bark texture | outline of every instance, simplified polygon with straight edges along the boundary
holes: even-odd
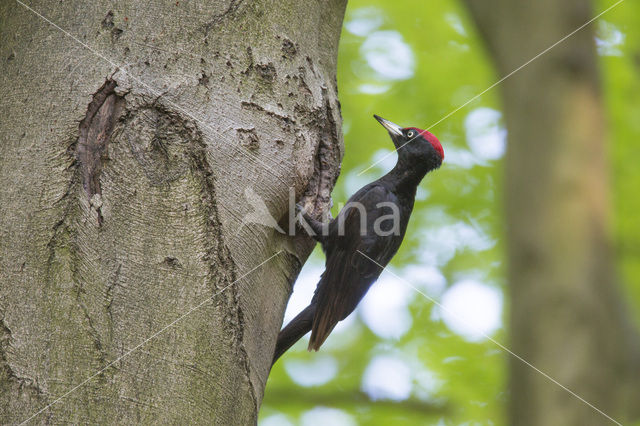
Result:
[[[611,244],[607,150],[602,99],[592,25],[577,33],[524,68],[501,85],[509,139],[505,179],[511,309],[510,317],[511,349],[516,353],[618,421],[625,422],[636,385],[638,356],[635,335],[629,326],[616,284]],[[554,1],[466,0],[501,74],[508,74],[589,20],[593,16],[590,2],[583,0]],[[510,423],[520,425],[580,425],[613,424],[610,420],[515,358],[510,358],[511,386]]]
[[[296,199],[317,210],[327,209],[343,153],[335,76],[337,47],[346,0],[314,1],[229,0],[144,3],[127,0],[91,2],[2,2],[0,10],[0,284],[0,424],[23,422],[45,407],[31,422],[96,424],[151,423],[253,424],[256,420],[277,335],[292,283],[314,244],[308,238],[287,236],[247,218],[254,214],[255,199],[261,199],[276,221],[288,219],[290,187]],[[72,392],[66,393],[102,369],[100,373]]]

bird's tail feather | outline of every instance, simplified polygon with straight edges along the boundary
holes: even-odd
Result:
[[[318,351],[321,346],[335,327],[337,323],[333,321],[328,315],[324,314],[317,317],[318,318],[314,317],[312,325],[312,332],[309,343],[308,348],[309,351]]]
[[[272,365],[294,344],[307,333],[311,330],[316,308],[316,304],[312,303],[293,319],[285,328],[281,330],[278,336],[275,350]]]

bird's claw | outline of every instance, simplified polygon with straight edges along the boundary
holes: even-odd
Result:
[[[310,217],[305,206],[301,203],[296,203],[295,210],[296,210],[296,214],[295,215],[298,219],[298,220],[302,219],[306,221],[310,221]]]

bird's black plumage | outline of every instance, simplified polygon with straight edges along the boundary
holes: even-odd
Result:
[[[431,133],[415,128],[402,128],[375,115],[378,121],[387,129],[398,151],[398,161],[394,168],[386,175],[362,188],[353,195],[335,219],[331,221],[323,235],[323,224],[303,214],[317,240],[321,243],[326,256],[326,268],[318,284],[310,305],[291,321],[279,334],[273,359],[273,363],[287,350],[306,333],[312,331],[308,350],[318,350],[338,322],[346,318],[355,308],[382,271],[380,265],[386,266],[401,245],[414,204],[417,187],[427,173],[441,165],[444,155],[440,143]]]

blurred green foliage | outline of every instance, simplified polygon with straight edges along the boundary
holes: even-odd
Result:
[[[334,193],[334,212],[358,188],[382,175],[396,161],[393,155],[359,176],[360,172],[392,150],[392,145],[385,131],[371,118],[374,112],[401,125],[428,128],[441,140],[445,150],[445,165],[424,180],[404,244],[392,262],[393,270],[427,295],[412,291],[407,303],[410,314],[408,330],[393,337],[383,336],[368,327],[360,309],[346,330],[334,333],[319,353],[307,353],[305,340],[300,342],[275,365],[268,382],[260,419],[262,425],[358,424],[377,425],[402,424],[418,425],[505,424],[507,354],[485,337],[471,338],[443,320],[444,313],[430,298],[443,302],[451,286],[470,281],[498,291],[505,303],[505,256],[503,242],[501,138],[503,134],[499,88],[490,91],[449,116],[450,113],[498,80],[484,46],[460,1],[446,0],[435,2],[408,0],[389,3],[381,0],[350,0],[340,45],[338,79],[343,116],[346,153],[340,178]],[[640,287],[635,283],[640,277],[640,197],[636,195],[640,177],[640,4],[627,0],[594,24],[602,67],[606,107],[610,128],[614,216],[612,224],[622,281],[635,318],[640,322]],[[365,384],[365,374],[379,356],[401,360],[396,376],[391,368],[389,383],[405,382],[408,374],[409,391],[376,396]],[[330,366],[327,383],[301,385],[296,375],[324,370],[316,362]],[[431,279],[422,275],[435,270],[444,280],[441,289],[421,283]],[[507,344],[503,325],[486,332],[495,340]],[[325,259],[318,249],[305,267],[321,268]],[[595,10],[603,10],[615,2],[598,1]],[[508,305],[496,310],[503,319]]]

